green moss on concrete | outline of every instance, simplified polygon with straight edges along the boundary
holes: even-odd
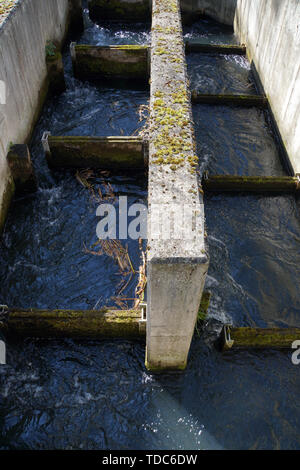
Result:
[[[150,365],[146,358],[145,365],[146,369],[153,373],[160,374],[165,373],[171,371],[175,371],[179,372],[185,370],[187,366],[187,362],[186,362],[182,364],[176,364],[176,366],[162,366],[161,363],[153,364]]]
[[[206,291],[206,292],[203,293],[199,309],[197,319],[197,321],[204,321],[206,318],[208,310],[210,303],[211,296],[211,292]]]

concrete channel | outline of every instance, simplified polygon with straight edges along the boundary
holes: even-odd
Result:
[[[203,191],[197,170],[198,163],[191,103],[200,104],[268,108],[271,113],[292,175],[280,178],[271,177],[259,178],[214,175],[203,178],[203,189],[210,191],[299,192],[299,163],[296,157],[297,139],[291,129],[296,129],[294,105],[284,104],[290,126],[287,131],[286,123],[275,101],[271,82],[267,82],[269,75],[262,71],[264,55],[253,50],[252,34],[244,35],[242,13],[246,8],[244,2],[195,2],[172,0],[120,0],[108,3],[97,0],[91,0],[89,4],[91,18],[96,20],[100,17],[110,21],[129,20],[149,20],[152,12],[152,46],[92,46],[72,43],[70,50],[75,76],[81,80],[115,79],[143,82],[146,86],[150,77],[150,110],[148,138],[125,136],[96,137],[90,136],[52,136],[46,132],[43,137],[43,146],[49,166],[57,168],[99,168],[123,173],[134,170],[148,170],[147,304],[131,317],[132,312],[108,313],[108,322],[99,312],[101,325],[94,328],[105,331],[106,323],[111,322],[116,326],[108,332],[117,331],[119,314],[123,324],[131,324],[122,336],[145,335],[138,328],[146,323],[146,368],[156,372],[185,369],[203,294],[209,263],[209,256],[206,238]],[[4,226],[5,219],[14,190],[36,190],[36,180],[27,146],[35,122],[48,92],[59,95],[65,88],[62,59],[60,50],[69,30],[82,28],[81,1],[48,2],[44,17],[36,19],[31,0],[24,0],[0,31],[3,38],[3,58],[5,74],[1,72],[0,79],[9,84],[9,90],[14,89],[13,98],[0,116],[1,139],[2,203],[0,227]],[[185,52],[247,55],[254,60],[253,66],[260,88],[260,95],[203,94],[189,89]],[[235,23],[241,38],[246,38],[245,45],[213,45],[184,43],[182,29],[182,16],[185,21],[205,13],[227,24]],[[39,77],[26,76],[24,81],[6,75],[18,50],[7,43],[20,24],[20,14],[28,20],[22,22],[18,42],[28,34],[27,27],[40,36],[41,48],[35,50],[34,61],[30,55],[31,45],[24,55],[24,75],[34,68]],[[67,336],[80,329],[82,313],[40,311],[37,315],[19,310],[12,318],[22,318],[23,328],[27,318],[40,317],[44,337],[50,322],[52,334],[56,331],[53,323],[68,322]],[[290,89],[290,100],[299,94],[299,87]],[[45,28],[48,15],[57,20]],[[91,331],[85,322],[82,327],[86,337]],[[294,11],[291,5],[284,8],[289,17]],[[87,320],[94,321],[92,313],[88,311]],[[28,116],[26,122],[20,119],[20,114]],[[25,94],[24,85],[30,89],[30,94]],[[277,38],[279,44],[287,38]],[[5,43],[10,53],[5,54]],[[261,336],[269,335],[267,330]]]

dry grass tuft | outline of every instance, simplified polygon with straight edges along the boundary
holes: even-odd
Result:
[[[15,5],[17,2],[17,0],[1,0],[0,7],[0,24],[3,22],[8,15],[10,11]]]

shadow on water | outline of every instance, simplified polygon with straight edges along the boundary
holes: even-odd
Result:
[[[152,375],[144,369],[144,344],[114,341],[78,343],[70,340],[49,342],[40,340],[29,340],[8,345],[8,366],[0,369],[1,384],[1,448],[17,449],[236,449],[299,448],[299,405],[296,399],[300,384],[300,378],[296,366],[292,365],[290,354],[273,352],[232,354],[223,356],[212,348],[209,339],[196,337],[192,346],[188,368],[183,374]]]

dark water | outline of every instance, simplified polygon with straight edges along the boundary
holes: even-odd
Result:
[[[300,305],[299,301],[300,223],[299,204],[297,205],[293,196],[281,196],[225,195],[210,195],[205,198],[206,220],[211,260],[208,274],[207,285],[213,292],[211,314],[223,322],[232,322],[237,326],[280,327],[290,326],[298,327],[300,323]]]
[[[208,44],[237,44],[237,40],[233,32],[232,28],[221,24],[207,18],[208,19],[202,19],[188,26],[184,26],[183,30],[184,34],[184,39],[190,42],[194,42]]]
[[[246,58],[240,55],[221,55],[192,53],[187,55],[187,60],[191,89],[200,93],[219,94],[257,94],[253,81],[250,65]]]
[[[54,341],[38,340],[13,341],[7,344],[7,366],[0,366],[0,449],[257,449],[300,448],[299,368],[291,363],[291,353],[268,352],[221,355],[214,347],[213,342],[224,321],[240,325],[277,326],[299,326],[300,314],[298,301],[300,236],[299,207],[291,196],[214,196],[205,199],[207,229],[211,260],[207,286],[213,292],[207,325],[194,338],[187,370],[181,374],[151,375],[144,368],[145,344],[122,341],[80,342],[69,340]],[[110,89],[76,81],[72,78],[68,53],[65,57],[68,91],[58,99],[48,102],[35,132],[31,148],[40,184],[38,194],[14,202],[1,246],[1,302],[24,306],[90,308],[103,305],[117,292],[118,268],[108,256],[96,257],[83,252],[84,243],[88,245],[96,240],[96,202],[88,190],[81,185],[72,172],[51,173],[47,167],[39,141],[43,130],[51,130],[53,134],[88,135],[131,134],[140,125],[137,112],[139,105],[147,103],[148,93]],[[193,109],[201,166],[220,172],[236,172],[240,174],[282,174],[276,147],[261,111],[202,107]],[[116,177],[99,174],[95,181],[97,190],[103,178],[111,183],[116,194],[127,194],[131,201],[146,201],[146,181],[142,176]],[[143,29],[124,33],[124,28],[104,29],[95,27],[86,19],[88,27],[81,42],[106,43],[122,40],[138,42],[143,38]],[[190,34],[222,42],[222,28],[206,21],[190,28]],[[140,263],[137,243],[128,241],[134,265]],[[134,279],[125,294],[133,295]]]
[[[128,342],[78,343],[72,341],[48,342],[38,340],[12,344],[8,353],[9,366],[0,369],[2,401],[1,412],[1,449],[8,449],[207,449],[284,448],[299,449],[299,403],[297,399],[300,383],[299,376],[291,362],[290,355],[276,352],[251,353],[223,356],[216,352],[207,339],[207,345],[202,339],[196,338],[193,344],[188,368],[184,374],[154,376],[144,370],[144,345],[134,344]]]
[[[277,176],[286,174],[282,165],[278,146],[266,119],[265,112],[257,108],[243,108],[226,106],[194,105],[193,112],[201,172],[207,170],[212,174],[232,174],[253,176],[258,175]]]
[[[85,30],[81,37],[77,42],[83,44],[104,45],[141,44],[139,45],[149,44],[151,40],[150,31],[152,25],[145,25],[144,23],[138,24],[127,24],[109,23],[105,22],[98,25],[92,22],[89,18],[87,9],[86,8],[84,17],[85,23]]]

